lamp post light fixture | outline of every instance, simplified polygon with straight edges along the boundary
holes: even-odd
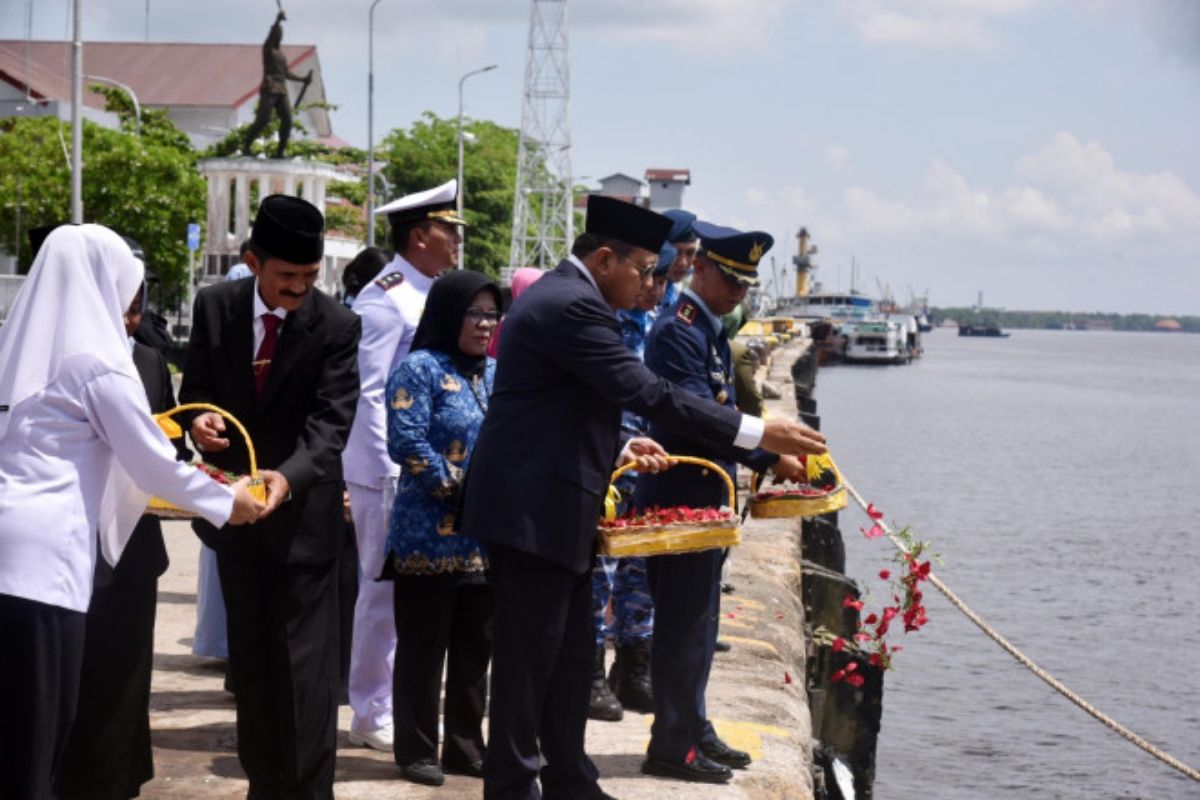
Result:
[[[464,182],[464,143],[463,120],[463,89],[465,81],[472,76],[493,70],[497,68],[498,64],[490,64],[484,67],[468,72],[461,76],[458,83],[457,151],[457,164],[456,207],[457,215],[462,218],[465,189]],[[464,240],[460,237],[458,248],[458,258],[457,269],[463,269],[464,247]]]
[[[114,79],[96,75],[87,74],[82,76],[87,80],[111,85],[126,92],[129,96],[133,104],[135,116],[135,135],[140,137],[141,115],[141,108],[137,97],[132,88],[128,85]]]
[[[382,0],[373,0],[369,10],[368,39],[368,167],[367,182],[368,186],[367,199],[367,246],[375,246],[375,241],[374,163],[373,112],[373,92],[374,84],[373,61],[373,16],[376,8]]]

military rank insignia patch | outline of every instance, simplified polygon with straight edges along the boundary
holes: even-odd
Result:
[[[405,279],[403,273],[396,271],[383,276],[375,281],[376,285],[386,292],[402,284]]]
[[[681,304],[676,313],[676,317],[687,324],[692,325],[695,320],[697,312],[697,307],[689,301]]]

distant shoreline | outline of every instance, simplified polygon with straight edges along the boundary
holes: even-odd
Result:
[[[1169,333],[1178,332],[1200,333],[1200,316],[1183,316],[1142,314],[1088,313],[1057,311],[1020,311],[967,307],[937,307],[929,309],[930,320],[935,325],[956,322],[978,325],[993,325],[1008,329],[1155,332]]]

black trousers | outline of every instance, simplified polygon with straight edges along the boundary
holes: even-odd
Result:
[[[0,797],[27,800],[50,800],[54,778],[76,710],[85,636],[85,614],[9,595],[0,595]]]
[[[150,697],[158,578],[145,576],[138,580],[120,579],[95,589],[86,617],[86,634],[77,714],[57,776],[55,789],[58,800],[121,800],[138,796],[141,785],[154,777],[148,705]]]
[[[484,797],[490,800],[534,800],[592,796],[599,772],[583,750],[595,646],[592,615],[590,573],[577,574],[539,557],[489,543],[495,599],[488,748],[484,766]],[[546,765],[540,769],[541,793],[535,784],[540,767],[539,746]]]
[[[725,555],[720,549],[693,553],[652,557],[647,559],[648,582],[655,609],[651,656],[651,677],[655,715],[647,754],[652,757],[682,764],[691,748],[715,742],[716,734],[707,717],[705,695],[713,659],[720,605],[720,574]]]
[[[397,764],[403,766],[422,760],[438,760],[438,713],[444,664],[446,669],[442,763],[449,768],[464,768],[483,759],[485,752],[482,729],[487,693],[487,668],[491,653],[491,627],[494,602],[491,586],[471,586],[434,588],[409,588],[398,582],[393,593],[397,644],[393,680],[394,755]]]
[[[231,672],[236,693],[238,750],[240,762],[250,781],[248,800],[332,800],[336,742],[339,633],[336,560],[316,565],[283,564],[274,560],[262,549],[233,545],[217,550],[218,566],[226,608]]]

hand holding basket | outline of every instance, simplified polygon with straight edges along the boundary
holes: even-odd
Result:
[[[172,417],[177,414],[188,411],[206,411],[216,413],[235,427],[244,440],[248,451],[250,472],[250,483],[247,490],[252,497],[261,502],[266,502],[266,487],[259,474],[254,446],[246,429],[232,414],[216,406],[202,403],[192,403],[178,406],[170,410],[153,416],[156,422],[167,437],[171,439],[182,437],[184,432],[178,423]],[[146,513],[166,519],[187,519],[197,517],[195,513],[179,507],[158,497],[151,497],[148,502]]]

